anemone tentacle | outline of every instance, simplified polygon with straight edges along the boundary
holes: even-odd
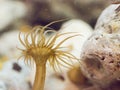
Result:
[[[56,22],[54,22],[51,23],[43,27],[41,26],[37,26],[31,31],[27,34],[24,35],[24,39],[22,41],[21,34],[20,32],[19,34],[19,38],[20,42],[24,47],[26,49],[18,49],[22,51],[22,56],[20,57],[24,56],[24,60],[27,64],[32,63],[31,61],[33,60],[35,62],[36,66],[36,74],[38,73],[41,74],[39,78],[39,75],[36,75],[35,79],[35,84],[34,82],[33,90],[43,90],[44,86],[45,78],[46,69],[45,71],[46,65],[47,61],[53,69],[56,71],[57,71],[58,68],[59,70],[61,66],[68,67],[68,66],[72,66],[72,61],[75,60],[79,60],[76,57],[67,51],[60,48],[68,48],[66,47],[62,47],[61,45],[66,41],[71,38],[78,36],[80,36],[80,34],[71,32],[67,33],[61,33],[61,34],[57,32],[56,31],[55,35],[48,38],[46,38],[46,36],[45,29],[50,25],[54,23]],[[65,35],[69,35],[68,36],[58,43],[56,45],[56,41],[63,36]],[[70,60],[68,61],[65,60]],[[55,21],[57,22],[59,21]]]

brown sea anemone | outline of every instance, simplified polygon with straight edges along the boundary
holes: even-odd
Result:
[[[56,22],[58,22],[59,21],[55,21],[43,27],[41,26],[37,26],[32,29],[34,30],[32,30],[28,33],[24,35],[24,40],[21,39],[21,32],[19,35],[19,39],[21,43],[24,47],[26,49],[20,49],[22,52],[22,57],[23,55],[25,59],[25,62],[29,63],[30,61],[32,64],[31,60],[33,60],[35,62],[36,66],[36,74],[34,83],[33,90],[43,90],[44,88],[45,79],[46,71],[46,63],[48,62],[52,68],[56,71],[57,71],[58,67],[60,70],[60,65],[65,66],[72,66],[72,62],[71,61],[75,60],[79,60],[76,57],[67,51],[68,50],[67,47],[61,47],[62,44],[67,40],[71,38],[76,36],[80,36],[80,34],[75,33],[71,32],[67,33],[62,33],[56,32],[55,35],[52,36],[48,38],[46,38],[46,32],[50,31],[48,30],[49,31],[45,31],[46,28],[48,28],[48,26]],[[59,38],[65,35],[68,35],[68,37],[67,37],[62,40],[57,44],[55,43],[57,40]],[[65,61],[68,60],[70,61]]]

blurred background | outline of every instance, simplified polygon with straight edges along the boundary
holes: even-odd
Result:
[[[31,27],[33,27],[37,25],[41,25],[43,26],[53,21],[64,19],[72,20],[71,19],[81,20],[87,23],[94,29],[97,19],[101,13],[110,3],[110,2],[103,0],[0,0],[0,56],[5,55],[10,56],[15,54],[16,56],[16,46],[19,42],[17,36],[18,38],[18,32],[21,31],[25,32],[29,31],[31,25]],[[52,25],[50,27],[56,30],[59,30],[65,21],[61,22],[59,22]]]
[[[31,81],[28,77],[26,80],[27,75],[28,75],[31,73],[25,65],[23,65],[23,62],[20,62],[20,64],[17,63],[15,59],[13,59],[13,57],[17,57],[18,55],[16,47],[20,45],[19,44],[18,35],[19,31],[25,32],[29,31],[30,26],[34,27],[34,26],[38,25],[42,25],[43,26],[53,21],[64,19],[68,19],[69,20],[73,19],[82,20],[87,23],[88,23],[93,29],[95,25],[98,18],[101,13],[110,3],[106,0],[0,0],[0,71],[1,69],[0,76],[0,90],[8,90],[8,85],[10,89],[11,90],[31,90],[27,88],[32,88]],[[65,21],[62,22],[56,23],[50,26],[52,28],[58,31]],[[14,74],[14,76],[13,77],[9,77],[6,75],[11,75]],[[21,80],[17,86],[16,81],[18,81]],[[57,78],[62,79],[60,78],[64,78],[60,76],[57,76]],[[18,86],[22,84],[22,86],[24,82],[24,87],[20,86]],[[23,70],[20,75],[21,68]],[[11,82],[8,83],[8,79],[10,81],[11,79]],[[14,84],[14,88],[11,86],[13,86],[13,82]],[[17,77],[15,80],[14,77]],[[74,89],[72,90],[76,90],[78,89]],[[27,84],[25,83],[26,81],[27,83]],[[2,78],[5,77],[7,78]],[[66,90],[68,89],[63,89]],[[25,86],[26,84],[26,88]]]
[[[109,5],[109,2],[108,2],[104,0],[0,0],[0,22],[1,26],[0,27],[0,31],[6,31],[16,27],[17,28],[18,28],[27,24],[32,26],[39,25],[45,25],[50,22],[61,19],[65,19],[66,18],[71,19],[75,18],[83,20],[90,24],[93,28],[95,24],[98,17],[103,9]],[[53,27],[56,29],[58,29],[59,28],[61,23],[59,23],[52,26]]]

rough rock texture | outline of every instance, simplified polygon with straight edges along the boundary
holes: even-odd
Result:
[[[118,79],[120,76],[120,12],[118,9],[119,5],[112,5],[106,9],[102,14],[99,19],[96,26],[95,31],[92,36],[88,39],[84,45],[82,54],[81,55],[81,67],[83,71],[84,74],[95,84],[103,90],[103,89],[108,90],[119,90],[120,82]],[[111,88],[113,89],[110,89]]]

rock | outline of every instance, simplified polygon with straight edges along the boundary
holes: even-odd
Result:
[[[15,30],[8,32],[3,34],[2,36],[1,34],[0,41],[0,54],[3,55],[7,56],[9,59],[15,57],[19,56],[20,54],[19,50],[18,51],[17,47],[20,48],[21,45],[18,38],[19,31]]]
[[[73,35],[77,34],[81,34],[78,36],[76,36],[67,40],[67,41],[62,44],[63,47],[67,47],[70,48],[70,52],[75,56],[78,58],[80,57],[81,50],[84,43],[89,37],[92,33],[93,31],[93,29],[88,24],[81,20],[77,19],[73,19],[73,20],[68,21],[62,25],[62,26],[58,32],[61,33],[71,33],[72,31],[72,34],[63,36],[60,38],[59,38],[57,43],[67,37],[72,35],[73,33]]]
[[[23,60],[19,61],[17,61],[14,59],[10,60],[10,59],[6,62],[5,62],[3,66],[1,71],[0,72],[0,90],[31,90],[31,87],[29,81],[30,83],[30,77],[29,79],[30,74],[32,74],[30,70],[30,67],[26,66]],[[17,67],[15,68],[19,68],[18,67],[22,69],[19,71],[17,69],[13,68],[16,63]]]
[[[0,23],[1,27],[0,25],[0,31],[7,30],[5,29],[9,30],[7,29],[12,27],[9,26],[17,26],[17,24],[19,24],[22,20],[20,19],[24,18],[27,12],[27,8],[23,2],[19,1],[4,0],[2,1],[0,1]]]
[[[120,25],[120,11],[116,9],[120,6],[118,5],[112,5],[105,9],[98,20],[95,30],[91,37],[87,40],[83,47],[83,50],[81,56],[81,67],[84,74],[85,75],[95,84],[102,88],[102,89],[109,90],[110,90],[109,88],[113,82],[117,82],[120,75],[120,64],[119,66],[120,60]],[[116,90],[114,87],[112,90]],[[118,88],[119,88],[119,86],[115,86]]]

